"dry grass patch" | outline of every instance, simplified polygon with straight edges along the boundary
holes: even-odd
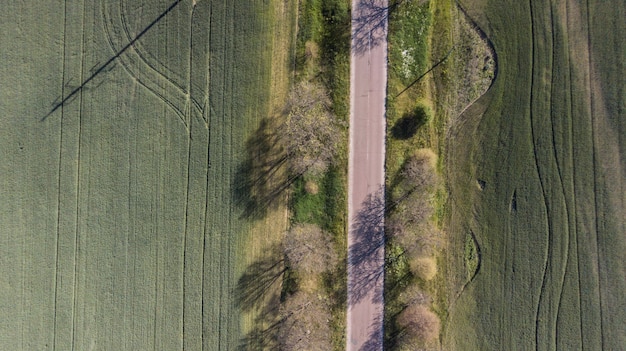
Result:
[[[316,182],[312,180],[308,180],[305,184],[305,191],[309,194],[313,195],[317,195],[319,191],[319,186]]]
[[[437,265],[436,261],[434,257],[417,257],[410,260],[409,264],[411,272],[418,277],[426,281],[432,280],[435,276],[437,272]]]

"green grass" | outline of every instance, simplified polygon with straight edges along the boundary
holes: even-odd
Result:
[[[400,119],[418,109],[429,109],[430,99],[429,89],[426,79],[418,79],[430,68],[429,53],[429,38],[431,31],[432,15],[428,3],[422,3],[415,1],[401,3],[396,7],[391,8],[389,18],[388,53],[389,60],[388,77],[388,93],[387,114],[388,124],[391,128]],[[387,153],[394,155],[400,151],[395,149],[410,149],[417,144],[426,145],[428,137],[425,132],[426,128],[422,128],[418,133],[418,137],[410,140],[406,143],[395,142],[398,147],[393,144],[388,147]],[[393,173],[398,162],[394,160],[391,169]],[[429,116],[423,122],[428,122]]]
[[[242,338],[241,315],[232,295],[245,258],[249,227],[253,224],[234,200],[233,189],[237,187],[236,171],[245,156],[245,141],[261,120],[271,113],[269,104],[272,75],[272,41],[276,20],[271,8],[253,1],[213,2],[198,1],[192,16],[191,0],[178,3],[165,16],[55,111],[48,113],[174,2],[156,0],[142,6],[137,2],[86,1],[11,3],[0,17],[3,55],[0,131],[4,152],[0,164],[1,183],[0,228],[3,278],[0,283],[0,300],[4,323],[0,323],[0,350],[72,349],[125,350],[235,349]]]
[[[292,221],[296,223],[309,223],[316,224],[323,229],[331,232],[337,235],[336,240],[340,241],[343,234],[345,223],[345,212],[344,208],[346,204],[345,196],[338,196],[336,195],[346,194],[345,183],[345,179],[340,169],[334,167],[321,176],[311,179],[306,179],[317,184],[320,191],[316,194],[307,193],[305,186],[306,180],[302,178],[297,179],[294,184],[294,188],[292,204]]]
[[[431,35],[439,37],[441,32],[440,16],[435,8],[436,3],[412,1],[402,3],[390,11],[389,26],[389,52],[387,118],[386,169],[388,203],[394,203],[396,198],[402,198],[407,189],[403,189],[400,180],[402,176],[400,171],[408,158],[421,148],[431,148],[437,153],[441,133],[435,133],[437,126],[443,119],[436,108],[437,100],[433,99],[432,74],[437,72],[426,74],[441,57],[435,58],[441,50],[431,44]],[[409,267],[410,254],[392,240],[388,240],[386,245],[385,292],[385,347],[389,349],[397,349],[396,338],[400,331],[395,319],[407,305],[406,296],[410,291],[417,289],[428,297],[422,303],[429,305],[444,324],[446,316],[447,308],[445,278],[446,273],[445,264],[438,263],[438,273],[432,281],[425,281],[412,274]],[[431,203],[434,208],[433,219],[438,225],[442,224],[441,216],[444,210],[445,197],[443,189],[436,187],[433,192],[423,196],[433,196]],[[437,252],[437,262],[442,254]]]
[[[469,232],[465,237],[464,252],[465,267],[467,274],[467,281],[471,280],[477,272],[477,270],[479,267],[480,259],[477,246],[475,240]]]
[[[622,320],[626,320],[623,292],[626,288],[623,254],[625,248],[623,187],[626,144],[621,137],[626,131],[623,117],[624,95],[619,92],[624,83],[624,64],[616,58],[624,49],[624,23],[621,19],[626,9],[621,3],[608,10],[604,4],[590,0],[587,5],[568,0],[566,8],[553,2],[505,1],[461,1],[463,5],[491,39],[498,55],[498,77],[489,93],[465,113],[452,129],[446,166],[450,189],[449,232],[461,234],[451,246],[449,257],[454,263],[456,252],[463,252],[465,234],[470,230],[476,235],[481,251],[480,271],[463,291],[465,277],[456,282],[459,295],[450,314],[444,345],[449,349],[511,350],[516,349],[556,350],[571,349],[620,349],[626,341]],[[479,180],[485,183],[482,190],[476,185]]]
[[[323,189],[320,193],[314,194],[309,194],[305,189],[305,181],[302,177],[295,181],[294,188],[292,210],[293,211],[292,220],[296,223],[310,223],[319,225],[321,227],[328,222],[328,217],[326,211],[326,193]],[[317,183],[320,180],[309,180]]]

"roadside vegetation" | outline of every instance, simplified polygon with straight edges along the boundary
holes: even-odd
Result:
[[[283,291],[283,299],[287,302],[305,294],[312,306],[321,306],[319,311],[303,311],[310,314],[318,313],[324,327],[312,320],[290,329],[291,334],[306,336],[307,340],[316,340],[317,347],[304,347],[298,344],[296,349],[327,350],[341,350],[345,349],[346,249],[347,187],[347,129],[349,118],[349,56],[350,34],[350,2],[346,0],[306,0],[300,2],[296,56],[295,86],[314,87],[324,95],[317,99],[326,105],[326,113],[332,116],[332,123],[321,125],[327,118],[316,118],[312,132],[317,135],[325,134],[326,138],[320,144],[306,146],[307,152],[316,153],[315,161],[320,166],[308,167],[295,181],[290,201],[292,233],[297,234],[305,229],[317,239],[300,243],[304,246],[316,245],[316,260],[310,269],[306,269],[294,258],[290,258],[288,280]],[[306,333],[312,328],[326,328],[327,336],[318,338]],[[294,164],[294,170],[300,169],[298,163],[307,162],[305,157],[300,157]],[[286,239],[286,248],[294,242]]]
[[[307,0],[298,2],[297,31],[291,70],[292,76],[288,91],[272,116],[264,119],[249,141],[248,156],[238,176],[245,180],[237,193],[248,215],[264,222],[280,208],[283,200],[287,195],[288,226],[280,232],[285,235],[247,268],[239,284],[240,300],[245,307],[247,300],[265,301],[256,308],[257,320],[242,342],[242,348],[248,350],[341,350],[345,348],[346,250],[347,172],[347,127],[349,116],[349,81],[350,3],[346,0]]]
[[[387,207],[386,230],[387,238],[385,296],[385,349],[397,350],[438,349],[447,319],[452,292],[449,286],[450,269],[448,264],[449,242],[446,225],[448,206],[447,187],[445,175],[446,139],[450,121],[488,89],[495,74],[495,61],[488,44],[458,9],[454,1],[442,0],[425,1],[398,1],[390,3],[389,46],[389,69],[387,119]]]

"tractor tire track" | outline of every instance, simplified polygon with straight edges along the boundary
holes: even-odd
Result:
[[[170,82],[175,89],[179,91],[182,95],[186,95],[189,91],[185,91],[184,87],[172,79],[171,76],[181,76],[162,63],[151,54],[149,50],[142,50],[143,47],[140,41],[137,41],[130,47],[142,63],[150,69],[160,78]],[[136,35],[131,35],[125,13],[127,12],[124,0],[119,0],[119,12],[120,26],[123,31],[126,38],[130,43]],[[147,56],[151,56],[157,64],[151,64]]]
[[[593,82],[593,58],[591,32],[591,10],[589,0],[586,0],[587,24],[587,47],[589,84],[588,88],[591,114],[590,115],[591,120],[592,162],[594,170],[601,169],[597,159],[597,155],[595,119],[595,100]],[[598,273],[597,280],[599,303],[601,346],[604,350],[604,326],[602,290],[601,267],[599,260],[600,252],[600,243],[599,234],[600,230],[598,220],[598,209],[599,205],[597,183],[598,185],[597,172],[593,171],[593,183],[594,205],[593,207],[595,220],[595,241],[597,254],[596,257],[596,268]]]
[[[556,11],[554,1],[550,1],[550,14],[552,38],[551,44],[551,62],[552,70],[550,84],[550,95],[551,107],[550,112],[551,116],[550,121],[550,125],[554,163],[556,167],[558,178],[558,188],[560,189],[562,198],[562,206],[565,216],[566,221],[563,234],[566,241],[564,249],[564,258],[562,264],[563,269],[560,279],[560,289],[554,327],[555,339],[558,347],[559,337],[559,325],[563,304],[564,287],[569,265],[570,257],[570,252],[572,245],[572,228],[570,228],[572,221],[572,211],[570,210],[568,198],[564,180],[562,166],[559,160],[558,150],[562,149],[556,142],[557,138],[554,126],[556,116],[555,107],[559,102],[553,100],[556,93],[555,91],[556,87],[554,80],[558,75],[557,65],[555,63],[555,53],[556,49],[554,43],[558,42],[559,24],[555,17]],[[564,116],[559,116],[563,118],[571,119],[571,113],[568,113]],[[567,149],[571,150],[571,145]]]
[[[54,313],[53,320],[53,341],[52,350],[55,351],[57,343],[57,313],[59,281],[59,250],[60,234],[61,218],[60,214],[61,206],[61,176],[62,168],[63,146],[63,132],[64,110],[63,106],[61,106],[61,115],[59,123],[59,148],[58,161],[57,202],[56,217],[57,215],[56,232],[55,255],[55,264],[54,295],[54,302],[53,309]],[[67,0],[64,4],[63,40],[62,44],[63,48],[62,60],[63,60],[62,68],[61,91],[61,96],[65,96],[65,81],[66,65],[67,21]]]
[[[536,142],[537,139],[535,129],[533,125],[533,108],[534,104],[533,91],[535,84],[534,72],[535,68],[534,61],[536,48],[535,37],[535,31],[533,1],[529,0],[529,6],[531,37],[530,65],[531,79],[529,93],[529,109],[530,127],[533,149],[535,172],[539,181],[540,188],[543,198],[543,208],[545,213],[547,238],[546,243],[546,248],[544,252],[544,260],[542,277],[535,314],[535,350],[539,351],[541,322],[540,314],[541,310],[542,302],[545,298],[545,291],[551,247],[550,243],[551,231],[550,220],[549,222],[550,214],[546,192],[541,176],[540,165]]]
[[[158,82],[154,82],[149,79],[145,82],[139,73],[135,73],[130,56],[127,56],[129,60],[127,63],[124,53],[117,58],[121,65],[127,72],[134,79],[151,93],[168,106],[169,106],[181,121],[187,130],[188,128],[184,115],[184,106],[181,110],[181,107],[168,97],[159,92],[160,87]],[[106,2],[102,1],[101,12],[106,40],[111,50],[115,55],[118,51],[113,39],[114,32],[111,30],[110,23],[112,26],[113,22],[109,23],[111,17],[107,15]]]
[[[561,199],[554,199],[561,203],[553,205],[558,208],[560,204],[565,216],[566,222],[564,226],[562,235],[565,242],[560,245],[564,256],[561,260],[561,270],[557,288],[558,294],[554,294],[552,298],[557,297],[556,309],[553,324],[550,331],[553,335],[555,350],[558,344],[559,320],[563,300],[564,286],[569,259],[570,242],[569,215],[567,200],[567,196],[564,188],[563,175],[559,161],[558,151],[560,148],[556,143],[556,132],[554,126],[554,104],[553,100],[555,86],[554,79],[557,74],[555,62],[555,44],[557,30],[555,27],[557,23],[554,18],[553,0],[549,2],[550,17],[550,27],[552,33],[550,45],[550,64],[551,68],[550,85],[550,90],[548,100],[550,103],[550,118],[548,119],[550,123],[550,134],[553,160],[549,161],[556,166],[558,184],[552,188],[560,190]]]
[[[185,118],[189,123],[187,143],[186,177],[185,194],[184,201],[185,205],[184,218],[183,217],[184,225],[182,247],[182,310],[181,312],[182,316],[182,333],[184,338],[185,332],[185,327],[186,323],[185,316],[185,311],[187,307],[185,302],[186,300],[186,293],[187,271],[189,268],[187,265],[187,240],[189,224],[189,204],[190,182],[191,149],[193,126],[193,120],[189,118]],[[191,64],[189,65],[189,77],[191,74]],[[182,349],[185,350],[185,344],[183,339]],[[186,113],[189,113],[189,106],[187,106]],[[191,55],[190,55],[189,62],[191,63]],[[193,11],[191,16],[193,18]],[[191,39],[191,32],[190,37]]]
[[[572,198],[573,206],[574,220],[573,222],[574,226],[573,230],[574,240],[576,247],[576,261],[578,285],[578,305],[580,308],[578,313],[579,315],[579,331],[583,345],[586,343],[584,338],[585,332],[582,297],[582,281],[580,257],[582,255],[580,247],[578,220],[577,216],[578,200],[576,193],[576,179],[574,176],[572,185],[573,187]],[[574,103],[572,77],[572,58],[567,51],[568,80],[569,110],[569,114],[573,120],[573,117],[575,108]],[[574,156],[574,149],[573,144],[570,144],[570,163],[575,171],[577,162]],[[569,129],[570,143],[572,142],[574,134],[574,123],[572,122]],[[569,5],[569,1],[567,1],[565,8],[565,18],[569,17],[568,11]],[[568,43],[570,38],[565,38]]]
[[[578,220],[577,215],[578,201],[576,193],[576,178],[572,177],[572,198],[573,214],[574,218],[572,231],[573,235],[573,241],[576,246],[575,254],[577,274],[578,298],[577,302],[579,307],[578,315],[579,319],[579,331],[581,338],[582,344],[585,345],[585,332],[582,297],[583,292],[580,257],[582,255],[580,247]],[[572,73],[573,65],[571,56],[568,48],[565,52],[568,70],[567,71],[567,92],[569,101],[568,114],[572,120],[568,128],[569,138],[569,156],[573,171],[577,169],[576,165],[577,163],[574,153],[573,139],[574,133],[574,125],[573,121],[575,108],[574,105],[574,99],[572,79]],[[567,18],[569,18],[569,0],[565,4],[564,8],[565,28],[567,29]],[[569,44],[569,32],[565,30],[565,42]]]
[[[541,49],[550,51],[545,53],[538,52],[539,41],[543,36],[534,32],[535,21],[542,21],[549,22],[547,28],[555,28],[554,11],[551,3],[543,8],[536,8],[537,3],[531,2],[530,14],[533,27],[533,58],[530,107],[531,115],[531,132],[533,141],[536,166],[547,212],[548,235],[547,246],[548,252],[542,282],[542,286],[536,318],[537,323],[536,336],[536,348],[544,347],[555,349],[557,345],[558,322],[569,253],[570,244],[569,227],[570,220],[562,172],[558,156],[554,126],[554,90],[555,64],[554,29],[550,35],[544,38],[547,42],[547,48]],[[542,116],[534,112],[534,107],[543,102],[549,107],[548,112],[550,116],[546,121],[549,125],[549,131],[542,136],[538,133],[548,127],[539,128]],[[550,74],[550,79],[538,85],[534,76],[546,68]],[[549,56],[547,66],[536,66],[534,62],[537,57]],[[535,89],[540,89],[538,96],[545,97],[545,100],[535,101]],[[552,148],[551,152],[547,149],[542,155],[542,144]],[[556,179],[552,176],[555,172],[551,170],[552,164],[556,169]],[[559,193],[554,193],[550,189],[558,189]],[[541,318],[548,319],[540,323]],[[546,17],[545,11],[549,11]],[[541,333],[545,333],[541,339]]]
[[[155,73],[157,77],[152,83],[158,86],[159,78],[164,79],[170,83],[179,93],[187,99],[189,99],[191,95],[191,88],[190,84],[191,80],[191,63],[193,55],[191,40],[193,33],[192,29],[193,23],[193,16],[196,5],[192,5],[190,19],[189,23],[190,27],[189,34],[190,40],[190,44],[188,72],[188,85],[186,89],[174,80],[169,77],[172,76],[180,76],[177,74],[164,64],[155,58],[153,56],[148,49],[143,51],[141,41],[136,41],[132,46],[132,48],[139,58],[139,62],[141,62]],[[124,0],[120,0],[120,20],[121,26],[128,41],[132,41],[134,37],[130,32],[126,18],[125,13]],[[201,111],[201,104],[192,97],[190,98],[198,110]],[[152,56],[154,60],[157,64],[151,64],[147,56]],[[178,108],[184,115],[185,108],[182,109]],[[172,89],[164,89],[164,91],[170,92]],[[189,123],[188,119],[185,123]],[[164,70],[167,74],[163,73]]]
[[[206,147],[205,183],[204,214],[202,225],[202,238],[200,259],[201,271],[200,290],[201,312],[202,319],[201,324],[201,348],[203,348],[204,342],[204,317],[206,314],[204,303],[205,289],[205,283],[204,279],[205,275],[206,251],[208,228],[209,206],[210,192],[209,192],[211,181],[210,182],[211,166],[211,133],[212,125],[211,121],[212,111],[209,107],[209,94],[211,63],[210,57],[211,35],[213,31],[212,26],[213,13],[212,12],[212,1],[209,5],[208,22],[208,31],[209,31],[206,56],[206,75],[205,79],[206,89],[206,97],[204,102],[204,106],[202,110],[202,117],[206,127],[207,136]]]
[[[79,94],[80,101],[79,105],[78,122],[77,166],[76,167],[76,217],[75,221],[76,225],[75,233],[74,254],[74,288],[72,297],[74,308],[73,307],[72,330],[72,346],[71,351],[74,351],[75,347],[75,342],[77,313],[77,305],[76,307],[78,291],[78,256],[79,234],[80,234],[78,225],[80,216],[80,183],[81,179],[80,175],[81,169],[81,149],[83,126],[83,122],[82,118],[84,105],[83,94],[82,89]],[[85,3],[83,0],[82,27],[82,48],[80,76],[81,83],[84,79],[85,61],[86,52],[85,47],[85,30],[86,8]]]

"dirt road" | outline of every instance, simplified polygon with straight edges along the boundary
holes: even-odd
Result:
[[[384,186],[385,130],[385,107],[387,72],[387,0],[353,0],[352,7],[351,97],[349,175],[349,194],[348,275],[347,351],[365,351],[382,350],[383,330],[384,214]]]

